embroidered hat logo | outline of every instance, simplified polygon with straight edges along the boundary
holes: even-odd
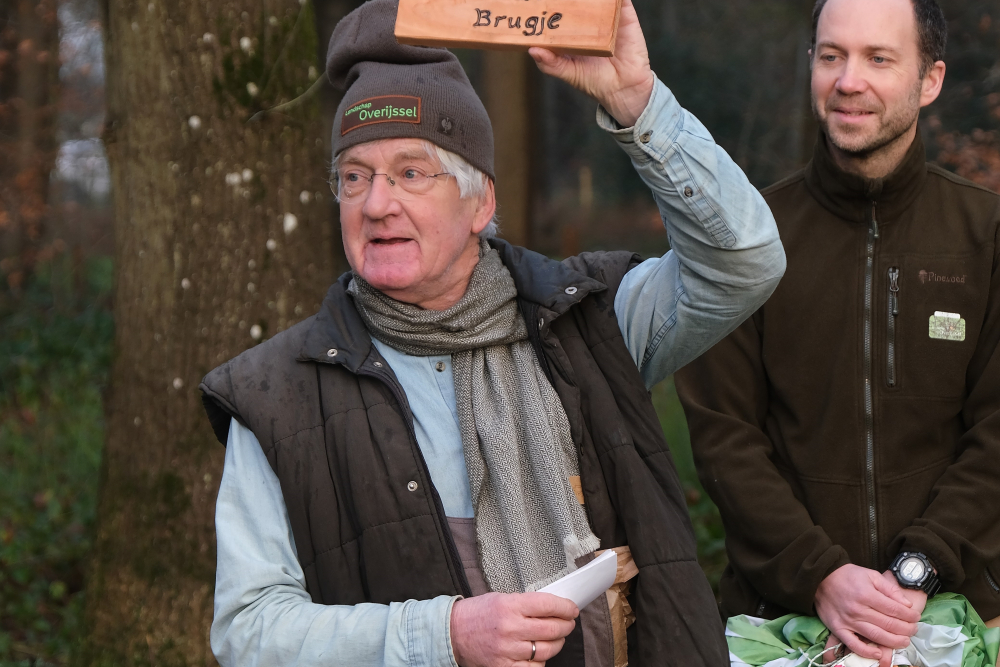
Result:
[[[370,98],[361,101],[347,109],[343,115],[341,129],[342,136],[353,130],[365,126],[379,123],[396,122],[420,124],[421,120],[421,98],[413,96],[404,96],[396,95]]]
[[[967,275],[955,276],[950,276],[942,275],[924,270],[920,270],[918,276],[922,284],[933,283],[948,283],[965,284]]]

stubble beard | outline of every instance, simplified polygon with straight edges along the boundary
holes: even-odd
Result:
[[[820,113],[818,102],[814,95],[812,99],[813,113],[825,135],[834,146],[849,157],[864,160],[869,159],[885,148],[895,143],[909,131],[919,119],[921,87],[919,83],[912,89],[907,101],[892,112],[888,112],[885,106],[878,100],[867,100],[863,95],[855,96],[845,96],[835,93],[826,101],[825,114]],[[845,131],[841,128],[836,131],[831,130],[830,115],[837,106],[846,101],[856,102],[877,116],[880,122],[876,130],[871,133]]]

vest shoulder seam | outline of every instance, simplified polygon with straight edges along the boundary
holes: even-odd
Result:
[[[325,424],[316,424],[302,428],[288,435],[273,441],[270,447],[264,452],[266,454],[275,449],[287,440],[296,436],[304,432],[318,428],[323,428]]]
[[[296,436],[306,431],[318,428],[324,428],[326,423],[321,423],[305,427],[279,439],[273,441],[271,447],[265,450],[265,455],[280,445],[287,440]],[[327,415],[327,420],[334,416],[345,414],[352,412],[359,411],[367,412],[372,407],[387,405],[391,405],[390,401],[386,400],[374,403],[366,407],[349,407],[339,411],[332,412]]]
[[[313,554],[313,559],[307,563],[300,562],[301,567],[306,568],[315,565],[317,559],[321,556],[337,550],[342,549],[348,545],[359,541],[360,537],[359,535],[338,545]],[[374,529],[389,525],[398,524],[425,517],[430,517],[434,516],[430,512],[402,518],[404,519],[385,522],[365,527],[360,530],[363,533],[368,530]]]

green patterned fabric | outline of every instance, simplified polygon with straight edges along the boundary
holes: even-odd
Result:
[[[921,667],[995,667],[1000,649],[1000,629],[986,627],[982,619],[963,596],[951,593],[942,593],[929,600],[918,625],[918,630],[909,647],[895,652],[893,664]],[[743,615],[728,619],[726,631],[732,667],[805,667],[823,664],[821,655],[830,632],[819,618],[791,614],[771,621]]]

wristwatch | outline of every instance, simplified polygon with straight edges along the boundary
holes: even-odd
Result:
[[[923,553],[903,551],[897,556],[890,568],[901,587],[911,589],[924,591],[930,598],[941,590],[941,583],[929,559]]]

